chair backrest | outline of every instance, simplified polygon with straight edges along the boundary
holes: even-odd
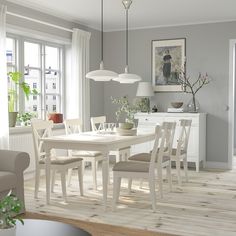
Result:
[[[189,140],[190,132],[192,121],[193,120],[181,119],[180,122],[180,128],[181,126],[180,134],[177,145],[177,154],[181,152],[182,149],[184,151],[187,152],[188,144]]]
[[[158,125],[156,126],[155,133],[155,139],[153,148],[151,156],[150,166],[150,170],[155,167],[156,159],[157,157],[157,166],[158,168],[162,168],[162,164],[163,158],[165,155],[169,155],[172,149],[173,142],[176,125],[176,122],[163,122],[162,126]]]
[[[103,125],[106,121],[106,116],[101,116],[97,117],[91,117],[91,123],[92,131],[98,131],[102,129],[103,129]]]
[[[52,136],[52,133],[53,121],[37,120],[33,120],[31,123],[33,139],[35,155],[36,166],[37,166],[40,159],[45,157],[45,153],[43,147],[43,141],[40,139]],[[54,151],[52,149],[51,154],[52,156]]]
[[[82,123],[80,119],[66,119],[68,120],[64,120],[65,130],[67,135],[68,134],[78,133],[82,132]]]

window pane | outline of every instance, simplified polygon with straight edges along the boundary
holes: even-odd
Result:
[[[58,72],[46,72],[46,82],[45,86],[46,90],[46,93],[60,93],[60,83],[59,76]]]
[[[24,56],[25,56],[24,60],[24,64],[25,66],[36,67],[40,67],[40,45],[35,43],[25,42],[24,43]]]
[[[52,69],[57,70],[59,67],[59,50],[58,48],[46,46],[45,48],[46,58],[45,56],[46,64],[46,69]]]
[[[60,97],[57,95],[47,95],[46,98],[46,111],[49,113],[56,112],[60,112]]]
[[[30,95],[28,101],[26,97],[25,100],[25,112],[32,112],[36,114],[36,117],[39,117],[41,112],[41,95]],[[29,84],[31,89],[35,89],[39,92],[37,93],[41,93],[40,73],[40,71],[38,70],[29,70],[29,73],[24,75],[25,81],[25,82]]]
[[[7,63],[12,63],[10,64],[15,65],[15,40],[11,38],[7,38],[6,41],[6,51]]]

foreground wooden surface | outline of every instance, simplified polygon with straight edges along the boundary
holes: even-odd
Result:
[[[79,220],[69,219],[53,216],[48,216],[36,213],[31,213],[27,212],[27,213],[23,215],[23,218],[38,219],[48,220],[57,221],[69,224],[85,230],[86,231],[90,233],[94,236],[173,236],[173,235],[161,233],[152,232],[144,230],[130,229],[125,227],[121,227],[103,224],[88,222]]]

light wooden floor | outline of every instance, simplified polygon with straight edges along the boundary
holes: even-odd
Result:
[[[236,170],[228,171],[201,171],[197,174],[194,170],[189,171],[189,183],[183,182],[182,186],[177,185],[176,177],[173,169],[173,191],[168,193],[168,184],[165,184],[164,193],[164,198],[157,201],[157,211],[154,215],[151,210],[151,206],[147,188],[139,189],[139,182],[134,182],[134,186],[132,194],[128,196],[126,185],[123,186],[117,212],[112,212],[110,208],[105,213],[101,203],[102,190],[94,191],[91,188],[91,172],[86,169],[84,182],[85,188],[85,197],[80,197],[78,193],[78,180],[76,175],[73,176],[72,185],[68,190],[68,196],[69,202],[66,206],[61,202],[61,193],[60,182],[58,181],[52,198],[51,205],[45,205],[45,181],[42,180],[41,189],[38,200],[34,200],[33,196],[34,184],[34,180],[26,181],[25,186],[26,202],[27,210],[32,212],[63,217],[90,222],[102,223],[106,225],[117,225],[115,226],[104,226],[105,232],[99,231],[97,235],[112,235],[116,236],[125,235],[142,235],[144,236],[159,235],[157,232],[187,236],[236,236]],[[156,232],[155,234],[141,233],[132,234],[137,228]],[[135,229],[133,230],[127,229],[126,234],[122,234],[124,229],[118,226],[123,226]],[[110,186],[109,201],[111,201],[112,186]],[[95,231],[89,231],[95,233],[97,229],[95,225],[91,228],[95,227]],[[100,178],[102,173],[97,173]],[[101,184],[101,178],[98,182]],[[110,230],[113,233],[109,234]]]

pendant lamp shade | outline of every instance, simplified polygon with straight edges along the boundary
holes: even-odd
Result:
[[[103,0],[101,0],[101,57],[100,68],[97,70],[91,71],[86,74],[86,78],[91,79],[95,81],[97,81],[104,82],[109,81],[118,76],[119,75],[115,72],[108,70],[104,70],[103,57]]]
[[[131,84],[142,80],[142,78],[138,75],[129,73],[128,58],[128,11],[132,3],[132,0],[123,0],[122,2],[126,11],[126,62],[125,73],[119,74],[117,78],[111,79],[120,83]]]

